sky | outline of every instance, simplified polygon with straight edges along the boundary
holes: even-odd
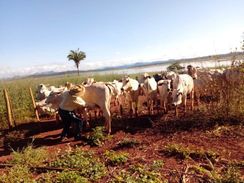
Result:
[[[240,48],[240,43],[243,37],[244,27],[244,0],[238,0],[124,0],[29,0],[0,0],[0,78],[10,77],[18,75],[24,75],[52,71],[57,71],[76,70],[74,62],[68,61],[67,56],[70,50],[80,49],[86,53],[87,58],[80,63],[80,70],[86,70],[134,63],[202,56],[214,54],[227,53]]]

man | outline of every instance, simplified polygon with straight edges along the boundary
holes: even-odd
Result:
[[[79,97],[72,95],[72,90],[70,91],[66,91],[63,93],[63,97],[62,101],[59,106],[59,110],[58,111],[61,118],[63,122],[63,130],[61,134],[61,139],[62,141],[66,139],[68,135],[70,126],[72,122],[75,123],[74,137],[76,141],[81,139],[81,133],[83,122],[75,113],[74,111],[79,108],[83,108],[85,105],[85,101],[83,100]]]

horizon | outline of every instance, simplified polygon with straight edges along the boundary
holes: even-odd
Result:
[[[184,2],[173,1],[169,2],[157,0],[148,1],[144,0],[136,0],[132,2],[128,0],[115,2],[111,0],[99,1],[78,1],[66,2],[65,0],[43,1],[23,1],[12,0],[8,1],[0,1],[0,39],[2,44],[0,46],[0,78],[4,78],[13,77],[17,75],[22,76],[45,72],[62,72],[75,70],[74,63],[66,58],[70,50],[75,50],[78,48],[86,53],[87,58],[80,63],[80,70],[88,70],[119,66],[141,62],[148,62],[175,59],[180,59],[228,53],[235,51],[240,51],[241,43],[243,39],[244,25],[243,21],[244,15],[242,9],[244,2],[240,0],[233,1],[227,0],[222,1],[218,0],[198,3],[192,0]]]

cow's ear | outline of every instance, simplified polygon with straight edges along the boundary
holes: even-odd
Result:
[[[180,92],[176,95],[178,96],[182,95],[182,92]]]

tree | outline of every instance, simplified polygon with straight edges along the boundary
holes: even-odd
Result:
[[[170,71],[178,72],[182,70],[183,69],[185,68],[183,67],[177,62],[176,62],[172,64],[167,67],[167,70]]]
[[[79,47],[76,51],[72,50],[70,50],[70,52],[67,57],[69,61],[70,60],[73,60],[75,63],[77,70],[79,76],[79,67],[80,61],[85,59],[86,57],[86,56],[85,52],[79,50]]]

